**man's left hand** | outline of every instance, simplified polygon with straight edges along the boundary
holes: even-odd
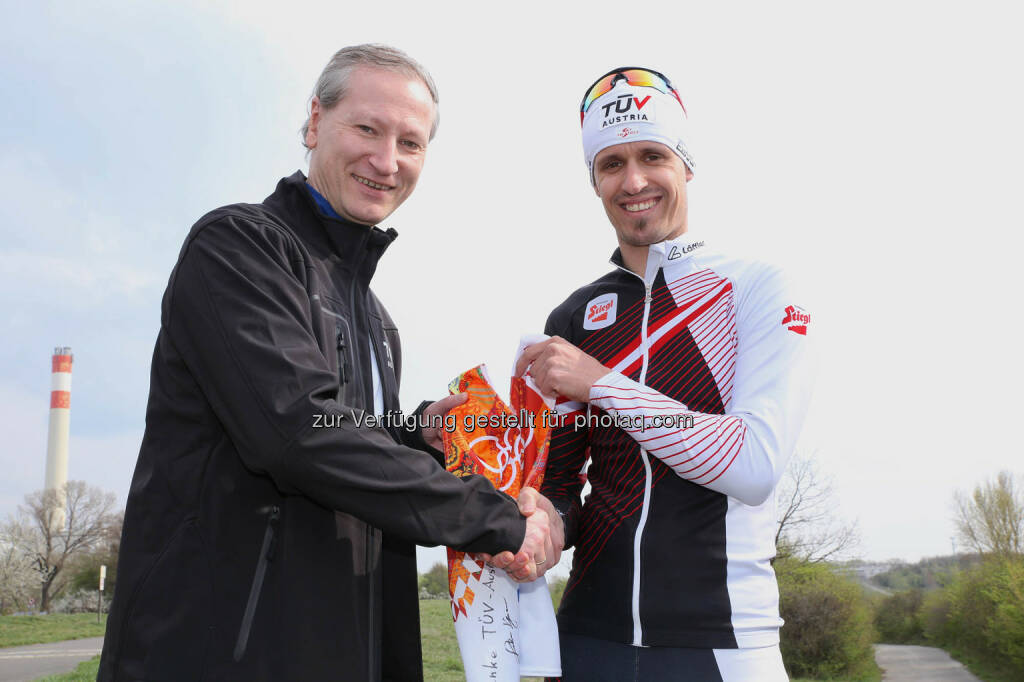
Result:
[[[549,396],[556,394],[575,401],[588,402],[591,387],[599,379],[612,371],[593,358],[561,337],[555,336],[544,341],[527,347],[518,360],[514,374],[521,377],[528,370],[541,392]]]
[[[421,414],[424,425],[421,430],[424,441],[430,446],[441,452],[444,448],[440,424],[444,424],[444,418],[448,411],[459,405],[465,403],[469,394],[463,393],[447,396],[433,403],[423,410]],[[435,415],[441,415],[435,419]]]

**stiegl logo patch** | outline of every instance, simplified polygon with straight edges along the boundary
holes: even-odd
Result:
[[[807,335],[807,327],[811,320],[811,315],[798,306],[788,306],[785,310],[785,316],[781,323],[789,330],[800,335]]]
[[[595,330],[604,328],[613,324],[616,318],[617,296],[616,292],[596,297],[587,303],[583,328],[587,330]]]

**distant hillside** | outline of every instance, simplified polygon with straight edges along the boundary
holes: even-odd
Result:
[[[906,591],[913,589],[929,590],[936,589],[946,584],[951,573],[974,566],[980,562],[980,556],[976,554],[960,554],[926,558],[916,563],[911,564],[896,560],[879,564],[864,564],[863,568],[851,566],[849,567],[862,575],[872,585],[894,592]]]

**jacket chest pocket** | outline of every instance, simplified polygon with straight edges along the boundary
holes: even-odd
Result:
[[[353,335],[352,326],[346,317],[339,313],[322,307],[329,329],[334,332],[332,336],[339,383],[338,403],[345,405],[362,405],[362,393],[355,370],[355,339]]]

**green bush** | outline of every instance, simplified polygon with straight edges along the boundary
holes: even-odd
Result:
[[[567,584],[567,577],[559,577],[551,576],[547,578],[550,593],[555,611],[557,612],[559,606]]]
[[[946,642],[952,641],[953,636],[950,615],[952,609],[951,590],[949,585],[947,588],[930,592],[924,596],[920,612],[920,620],[926,643],[930,643],[941,646]]]
[[[100,565],[107,565],[107,570],[104,590],[105,598],[112,599],[116,582],[116,555],[106,554],[96,554],[85,557],[79,562],[70,582],[69,591],[73,592],[84,590],[98,590],[100,570]]]
[[[922,609],[924,598],[923,591],[915,589],[894,594],[885,598],[878,603],[874,619],[874,623],[880,642],[899,644],[918,644],[923,642]]]
[[[434,598],[449,597],[448,576],[448,570],[447,565],[437,561],[426,573],[419,576],[419,586],[422,593]]]
[[[926,638],[993,677],[1003,680],[1024,680],[1024,558],[992,558],[980,565],[956,575],[949,585],[937,595],[926,598],[921,615]]]
[[[993,582],[988,586],[987,594],[995,605],[995,611],[989,621],[989,626],[986,630],[990,644],[1004,656],[1013,668],[1024,671],[1024,561],[1005,561],[993,577]]]
[[[951,605],[949,633],[953,635],[952,645],[959,649],[989,658],[993,652],[989,651],[986,630],[991,616],[995,611],[996,605],[988,594],[987,588],[992,579],[991,573],[994,564],[985,564],[978,569],[963,573],[950,587]]]
[[[875,638],[871,610],[859,586],[846,578],[835,574],[827,565],[820,563],[806,563],[791,559],[776,561],[775,568],[780,588],[780,612],[785,622],[780,634],[783,658],[790,676],[826,679],[842,675],[849,679],[878,678],[872,644]]]

